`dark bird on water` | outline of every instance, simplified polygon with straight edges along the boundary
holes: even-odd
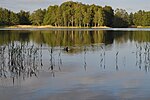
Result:
[[[68,52],[70,50],[69,47],[65,47],[64,50]]]

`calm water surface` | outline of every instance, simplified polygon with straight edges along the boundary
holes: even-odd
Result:
[[[150,66],[150,29],[139,29],[141,30],[133,29],[110,29],[104,30],[94,29],[96,30],[88,29],[67,29],[45,30],[23,30],[20,29],[16,30],[0,30],[0,99],[3,100],[150,100],[150,74],[149,70]],[[66,49],[67,46],[70,49]]]

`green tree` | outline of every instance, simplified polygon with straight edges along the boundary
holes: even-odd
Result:
[[[95,26],[103,26],[104,24],[104,13],[102,8],[98,8],[96,12],[95,10],[94,20]]]
[[[6,9],[0,8],[0,25],[9,25],[10,23],[10,11]]]
[[[69,25],[74,26],[75,18],[75,8],[77,8],[80,4],[76,2],[70,1],[66,2],[65,2],[60,5],[61,11],[62,9],[62,14],[63,18],[64,26],[71,26]]]
[[[60,6],[56,11],[56,23],[58,26],[62,26],[63,24],[62,11],[60,8]]]
[[[118,28],[123,27],[128,27],[129,25],[129,16],[127,12],[125,11],[127,10],[122,9],[118,9],[118,7],[115,11],[115,14],[113,23],[113,27],[120,27]]]
[[[91,19],[91,13],[92,13],[88,6],[85,6],[85,11],[83,11],[83,23],[85,28],[85,25],[88,27],[90,23]]]
[[[28,12],[26,12],[22,10],[18,13],[19,19],[20,26],[21,25],[27,25],[31,24],[30,21],[29,16],[30,18],[30,13]]]
[[[129,18],[129,25],[134,25],[133,21],[134,17],[133,13],[130,13]]]
[[[58,8],[59,9],[58,5],[53,5],[55,6],[49,6],[47,11],[46,12],[45,16],[44,17],[44,22],[42,22],[46,25],[55,25],[56,27],[57,23],[58,12],[59,14],[58,10],[59,12]],[[59,16],[60,18],[60,15]]]
[[[13,13],[15,12],[10,12],[10,25],[18,25],[19,23],[19,19],[17,15],[18,14]]]
[[[2,13],[3,15],[3,10],[4,9],[0,8],[0,25],[3,25],[3,16]]]
[[[150,12],[145,12],[142,17],[143,17],[142,26],[150,26]]]
[[[81,4],[78,4],[75,10],[75,16],[74,14],[75,18],[75,24],[76,26],[80,26],[81,27],[83,22],[83,18],[84,16],[82,10],[83,12],[83,8]]]
[[[143,22],[142,23],[143,19],[144,11],[140,10],[138,12],[134,13],[134,17],[133,22],[136,26],[141,26]]]
[[[103,9],[105,16],[104,24],[107,26],[112,26],[114,17],[114,11],[111,6],[107,6],[103,7]]]
[[[45,13],[45,11],[41,9],[39,9],[35,11],[31,14],[30,19],[31,23],[34,25],[42,25]]]
[[[93,17],[97,18],[95,16],[95,12],[97,12],[98,8],[96,5],[92,4],[92,6],[91,4],[89,8],[91,12],[90,25],[90,26],[94,26],[94,23],[96,26],[97,19],[93,19],[95,18]]]

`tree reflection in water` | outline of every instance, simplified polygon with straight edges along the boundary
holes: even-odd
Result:
[[[139,68],[140,70],[144,69],[147,73],[149,71],[150,61],[150,47],[149,38],[150,36],[148,32],[143,33],[135,32],[111,31],[85,31],[87,30],[81,31],[76,30],[74,31],[65,31],[53,30],[51,31],[0,31],[0,77],[4,79],[11,78],[11,79],[14,85],[15,80],[19,79],[20,77],[23,81],[24,80],[31,77],[38,77],[40,72],[40,70],[44,70],[45,65],[44,60],[43,60],[45,56],[43,56],[44,52],[48,51],[47,56],[49,60],[48,69],[52,77],[55,77],[57,72],[59,72],[55,69],[58,67],[60,72],[61,71],[62,71],[63,62],[65,61],[62,56],[62,55],[66,54],[69,55],[76,54],[75,57],[78,53],[83,55],[82,61],[83,59],[82,66],[83,66],[85,71],[87,71],[87,64],[90,68],[89,63],[89,53],[98,51],[98,57],[100,58],[96,58],[94,59],[98,59],[98,66],[100,66],[100,68],[105,69],[109,67],[107,66],[114,66],[114,69],[118,71],[120,66],[125,65],[123,66],[127,65],[127,58],[131,55],[126,55],[122,56],[123,52],[119,52],[121,51],[115,49],[115,52],[110,50],[107,50],[107,46],[110,45],[114,45],[114,41],[117,44],[125,43],[128,41],[134,41],[135,45],[135,51],[134,48],[131,52],[135,58],[135,66]],[[108,59],[109,55],[109,52],[111,52],[112,56],[111,61],[112,59],[114,64],[110,65],[110,59]],[[65,48],[68,47],[67,51],[63,49]],[[92,60],[93,63],[96,60]]]

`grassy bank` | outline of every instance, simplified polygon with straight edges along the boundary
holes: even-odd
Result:
[[[12,26],[0,26],[0,28],[13,28],[11,29],[20,28],[25,29],[26,28],[30,28],[28,29],[32,28],[30,29],[35,28],[39,29],[42,28],[40,29],[49,28],[94,28],[92,29],[97,28],[112,28],[110,27],[105,26],[93,27],[77,27],[73,26],[75,27],[69,26],[70,27],[66,26],[58,26],[44,25],[40,26],[32,25],[16,25]],[[128,28],[150,28],[150,26],[133,26],[135,27],[132,26]]]
[[[70,27],[64,26],[57,26],[45,25],[41,26],[27,25],[16,25],[12,26],[1,26],[0,28],[40,28],[38,29],[43,28],[111,28],[106,26],[92,27],[76,27],[68,26]]]
[[[137,26],[137,28],[150,28],[150,26]]]

